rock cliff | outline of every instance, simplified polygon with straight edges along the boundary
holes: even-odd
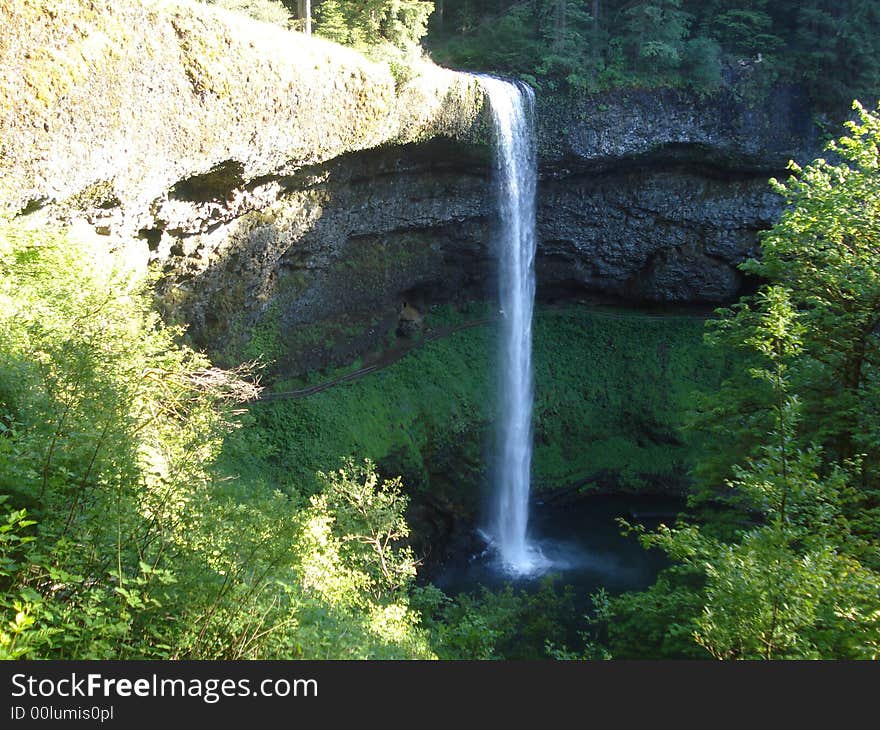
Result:
[[[820,147],[808,99],[794,87],[780,87],[756,91],[745,71],[712,96],[700,97],[671,90],[610,92],[569,102],[551,98],[541,109],[539,135],[544,176],[539,217],[541,245],[540,271],[545,284],[570,285],[619,297],[658,302],[723,302],[737,295],[742,282],[734,266],[755,251],[758,231],[770,226],[780,213],[780,203],[767,186],[768,177],[784,175],[788,161],[810,159]]]
[[[2,86],[0,90],[0,210],[34,217],[85,222],[94,233],[163,269],[159,301],[169,317],[188,322],[192,338],[223,362],[263,353],[294,374],[354,357],[398,325],[404,303],[417,312],[434,301],[493,296],[491,173],[484,97],[475,78],[423,64],[408,81],[395,80],[388,68],[347,49],[191,2],[69,0],[62,9],[47,0],[0,0]],[[809,157],[818,147],[808,105],[794,89],[777,89],[743,98],[743,81],[733,80],[716,95],[702,99],[669,90],[601,94],[580,99],[540,98],[539,295],[554,298],[595,294],[631,301],[700,303],[728,301],[742,285],[735,265],[754,250],[757,232],[771,224],[781,209],[765,180],[784,171],[788,159]]]

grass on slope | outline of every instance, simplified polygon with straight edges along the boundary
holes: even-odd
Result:
[[[708,390],[721,380],[724,364],[702,344],[703,321],[692,317],[651,317],[630,312],[594,310],[575,305],[538,308],[534,324],[535,406],[534,480],[536,489],[549,491],[574,486],[586,489],[662,490],[682,488],[696,445],[683,436],[682,429],[694,390]],[[316,471],[334,469],[345,456],[373,458],[387,472],[402,474],[411,489],[435,486],[431,476],[449,470],[472,481],[458,487],[472,490],[485,474],[495,397],[496,327],[491,324],[454,333],[447,338],[426,344],[383,370],[302,399],[259,403],[252,407],[245,425],[227,443],[225,462],[227,469],[293,492],[308,491]],[[456,316],[443,309],[430,324],[447,326]],[[276,383],[277,391],[301,387],[301,383]]]

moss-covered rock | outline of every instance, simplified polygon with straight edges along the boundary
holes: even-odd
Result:
[[[126,247],[136,262],[152,262],[164,270],[159,303],[169,318],[189,324],[194,340],[229,361],[256,351],[269,358],[291,350],[264,337],[247,347],[258,316],[271,304],[270,319],[301,296],[322,308],[340,294],[331,288],[316,294],[324,269],[356,275],[361,262],[377,271],[361,290],[374,286],[380,267],[372,253],[342,261],[340,257],[362,249],[342,246],[349,231],[325,225],[311,235],[332,241],[303,269],[282,260],[299,257],[294,249],[322,218],[339,194],[337,187],[320,185],[329,172],[321,167],[358,151],[423,143],[438,137],[461,141],[485,139],[484,95],[476,78],[416,60],[402,84],[387,64],[371,60],[353,50],[211,6],[184,0],[70,0],[61,7],[49,0],[0,0],[0,70],[0,214],[41,211],[40,216],[85,223],[111,246]],[[312,330],[314,316],[307,314],[293,319],[286,313],[283,335],[296,345],[300,325]],[[397,305],[384,301],[384,312],[365,312],[362,324],[387,315]],[[345,216],[352,221],[359,214],[352,203]],[[353,329],[344,315],[335,329]],[[354,297],[345,310],[364,303]]]
[[[179,182],[234,163],[239,167],[242,182],[389,142],[406,143],[439,134],[465,136],[481,112],[482,96],[474,78],[421,63],[411,81],[398,90],[389,68],[346,48],[195,2],[143,0],[70,0],[61,6],[50,0],[0,0],[0,67],[3,73],[0,88],[0,211],[20,211],[32,201],[82,202],[76,197],[97,183],[111,185],[130,230],[145,227],[136,222],[151,218],[150,206]]]

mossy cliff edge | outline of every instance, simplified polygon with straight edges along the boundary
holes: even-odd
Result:
[[[396,331],[407,306],[424,313],[432,304],[494,298],[493,209],[485,97],[475,77],[420,63],[406,82],[394,78],[389,67],[343,47],[190,1],[0,0],[0,70],[0,210],[76,222],[162,272],[157,298],[166,318],[186,324],[191,341],[223,365],[260,355],[275,362],[278,374],[291,376],[353,361]],[[765,180],[781,173],[788,158],[807,159],[816,139],[809,106],[793,89],[745,95],[738,80],[706,99],[671,90],[612,92],[580,98],[539,95],[538,136],[541,170],[538,207],[538,291],[546,299],[597,297],[627,302],[711,304],[733,300],[743,284],[737,265],[754,252],[758,232],[772,225],[782,207]]]
[[[123,209],[111,222],[122,236],[154,225],[155,213],[176,184],[221,168],[241,191],[248,182],[386,143],[407,143],[439,135],[458,137],[468,134],[482,107],[482,94],[474,78],[425,64],[399,89],[387,65],[372,62],[354,51],[209,6],[187,1],[131,0],[0,0],[0,67],[3,73],[0,88],[0,210],[13,213],[38,204],[66,204],[75,212],[90,208]]]

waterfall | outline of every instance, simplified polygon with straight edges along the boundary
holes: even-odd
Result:
[[[489,530],[492,541],[506,570],[518,574],[531,573],[543,563],[540,552],[528,542],[527,537],[532,441],[531,420],[533,395],[531,357],[531,331],[535,289],[534,262],[536,243],[536,149],[534,133],[535,96],[529,85],[482,76],[481,82],[489,98],[495,131],[497,189],[500,232],[498,245],[500,302],[502,317],[496,462],[494,471],[496,480]]]

